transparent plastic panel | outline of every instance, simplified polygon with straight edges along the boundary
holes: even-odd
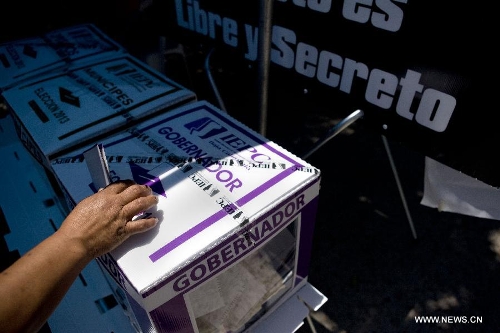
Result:
[[[295,270],[295,260],[297,245],[297,219],[296,219],[256,251],[233,266],[189,293],[186,298],[191,306],[199,333],[242,332],[271,309],[292,287]]]

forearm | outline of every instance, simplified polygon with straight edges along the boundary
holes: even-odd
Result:
[[[35,332],[43,325],[60,302],[80,272],[92,259],[77,241],[68,240],[66,236],[57,232],[46,239],[20,258],[11,266],[0,274],[0,294],[3,298],[0,304],[0,322],[4,332]]]

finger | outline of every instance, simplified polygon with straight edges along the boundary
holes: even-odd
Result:
[[[117,194],[122,192],[132,185],[136,184],[133,180],[127,179],[123,179],[125,180],[120,180],[109,184],[102,190],[106,190],[111,192]]]
[[[147,195],[149,196],[139,197],[125,205],[122,209],[123,216],[129,221],[135,216],[142,212],[147,210],[152,207],[158,203],[158,197],[154,195]]]
[[[135,183],[134,184],[129,186],[122,191],[119,195],[121,201],[124,205],[138,198],[148,196],[152,194],[152,189],[148,186],[144,185],[140,185]]]
[[[132,222],[128,222],[125,226],[126,234],[131,235],[144,232],[149,230],[156,226],[158,222],[158,218],[154,217],[149,217],[151,218],[140,219]]]

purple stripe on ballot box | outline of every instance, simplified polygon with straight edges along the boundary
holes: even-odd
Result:
[[[270,188],[297,170],[294,166],[285,170],[274,177],[265,182],[238,200],[236,201],[236,205],[240,206],[240,207],[252,200],[254,198],[261,194],[269,188]]]
[[[162,247],[150,255],[149,257],[152,262],[155,262],[194,236],[202,231],[222,218],[227,214],[224,210],[220,210],[194,227],[190,229]]]
[[[156,251],[152,253],[149,257],[152,262],[155,262],[179,246],[221,219],[227,215],[227,213],[224,209],[219,211],[195,226],[160,248]],[[250,192],[237,201],[236,204],[241,207],[279,182],[290,175],[297,170],[295,167],[291,167],[280,173],[267,181],[260,186]]]

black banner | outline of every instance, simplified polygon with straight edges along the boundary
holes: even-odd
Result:
[[[269,126],[291,126],[283,120],[300,122],[300,115],[312,109],[321,109],[337,118],[345,117],[358,108],[364,110],[363,124],[386,137],[495,187],[500,187],[499,163],[496,154],[496,146],[500,141],[496,118],[496,94],[499,52],[495,46],[496,11],[488,5],[446,0],[273,0],[269,107]],[[92,0],[85,3],[76,3],[73,12],[79,15],[57,15],[60,2],[50,1],[36,7],[42,13],[34,23],[38,30],[48,30],[58,27],[92,21],[134,54],[147,51],[143,46],[146,39],[156,44],[156,37],[162,35],[186,45],[216,47],[217,64],[233,74],[227,82],[218,82],[233,89],[249,89],[249,80],[255,80],[258,54],[258,29],[261,22],[261,0],[160,0],[127,6],[114,2],[104,5]],[[18,24],[4,23],[6,36],[27,35],[22,2],[2,4]],[[258,113],[257,102],[252,110]]]
[[[493,45],[495,12],[486,6],[448,0],[443,1],[419,0],[275,0],[273,4],[271,55],[273,97],[285,104],[300,97],[345,116],[359,107],[365,112],[364,120],[370,128],[398,142],[493,186],[500,187],[496,146],[500,141],[500,132],[496,128],[496,63],[499,53]],[[157,27],[167,35],[189,43],[204,43],[222,47],[233,60],[238,57],[244,62],[256,62],[258,55],[258,34],[261,1],[234,1],[173,0],[154,6],[155,12],[163,18]],[[295,93],[305,89],[311,93],[306,98]]]

